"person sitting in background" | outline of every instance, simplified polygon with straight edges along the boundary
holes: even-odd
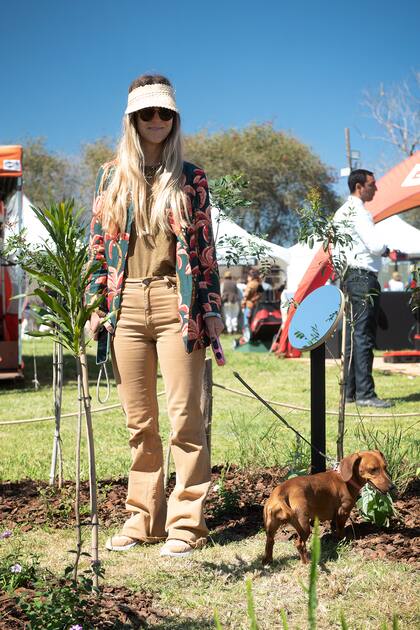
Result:
[[[238,315],[240,311],[240,306],[241,296],[235,280],[234,280],[230,271],[226,271],[224,274],[224,278],[221,284],[222,306],[222,310],[226,328],[228,334],[236,333],[238,330]]]
[[[255,269],[251,269],[248,274],[247,283],[243,296],[242,305],[244,316],[244,324],[243,335],[247,342],[250,338],[250,327],[249,327],[251,315],[254,308],[259,301],[261,297],[263,290],[259,271]]]
[[[388,283],[389,289],[391,291],[403,291],[404,289],[404,283],[402,282],[402,278],[401,274],[397,271],[394,271],[391,278]]]

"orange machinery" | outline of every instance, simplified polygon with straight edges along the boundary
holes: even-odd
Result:
[[[5,258],[2,254],[6,231],[9,227],[8,204],[14,195],[16,195],[14,206],[17,210],[13,218],[15,224],[12,229],[20,231],[22,227],[22,205],[23,201],[22,180],[22,146],[0,146],[0,379],[13,379],[22,378],[23,374],[21,334],[22,308],[23,304],[22,298],[12,299],[22,293],[22,271],[11,261]]]

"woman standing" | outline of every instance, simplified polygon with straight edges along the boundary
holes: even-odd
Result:
[[[168,79],[159,75],[142,75],[131,84],[123,124],[123,132],[116,161],[103,166],[98,173],[91,231],[90,249],[92,258],[101,261],[101,269],[92,276],[87,295],[89,303],[100,293],[104,296],[103,309],[91,317],[91,328],[97,335],[102,317],[110,314],[105,326],[112,336],[111,349],[114,374],[129,430],[132,462],[129,474],[126,508],[132,513],[119,534],[106,541],[107,549],[122,552],[139,543],[153,543],[167,539],[160,555],[185,556],[205,543],[208,531],[204,520],[203,509],[210,482],[210,466],[200,402],[206,345],[223,330],[218,269],[215,255],[207,181],[203,171],[182,159],[180,120],[173,89]],[[171,448],[176,470],[176,484],[167,505],[164,492],[163,453],[159,432],[156,387],[158,361],[164,382],[171,428]]]

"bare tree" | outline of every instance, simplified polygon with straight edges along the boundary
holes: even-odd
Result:
[[[405,156],[411,156],[420,146],[420,71],[415,71],[412,78],[399,84],[391,85],[387,88],[381,83],[378,92],[364,91],[364,99],[362,103],[366,110],[368,116],[374,119],[383,132],[377,136],[364,136],[370,139],[379,140],[390,144]]]

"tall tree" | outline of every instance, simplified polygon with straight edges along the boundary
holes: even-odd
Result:
[[[420,149],[420,71],[415,71],[411,77],[398,84],[391,85],[387,87],[382,83],[376,91],[365,91],[363,103],[367,116],[373,119],[377,124],[380,130],[379,135],[367,136],[371,139],[378,140],[392,146],[394,152],[403,157],[409,157],[416,151]],[[403,214],[404,220],[420,230],[420,208],[415,208]]]
[[[264,124],[252,124],[241,130],[232,129],[210,135],[205,131],[186,137],[186,155],[191,161],[203,166],[211,179],[220,177],[226,174],[243,173],[250,183],[244,194],[252,203],[248,208],[234,210],[235,217],[245,228],[254,233],[267,234],[269,240],[285,245],[294,241],[297,233],[298,223],[298,216],[295,210],[302,205],[309,190],[316,186],[320,191],[324,209],[332,211],[339,205],[331,186],[334,179],[332,173],[309,148],[291,135],[282,131],[276,131],[270,123]]]
[[[73,167],[71,161],[68,157],[58,155],[49,150],[46,146],[46,139],[42,137],[28,138],[22,142],[23,150],[23,171],[24,191],[34,205],[39,205],[46,204],[53,199],[63,199],[71,195],[76,183],[76,179]]]
[[[86,209],[90,210],[92,200],[95,187],[95,182],[98,172],[100,166],[105,163],[115,158],[115,143],[111,138],[103,137],[93,142],[84,144],[82,150],[79,166],[79,197],[81,205]]]
[[[399,84],[391,85],[387,87],[381,83],[378,90],[373,91],[365,90],[364,95],[363,105],[368,116],[376,122],[380,129],[380,135],[372,136],[370,138],[390,144],[401,154],[407,157],[412,155],[420,146],[420,71],[416,71],[412,78],[405,80]]]

